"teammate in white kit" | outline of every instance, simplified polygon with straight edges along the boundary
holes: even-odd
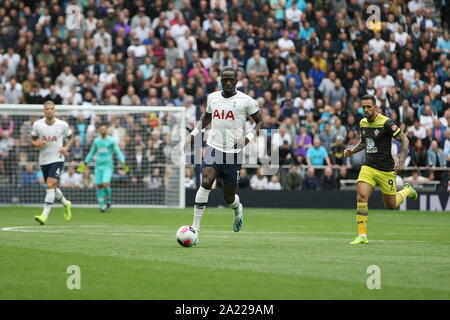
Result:
[[[64,219],[68,222],[71,218],[71,202],[65,198],[61,190],[57,187],[57,183],[64,166],[65,155],[67,156],[73,142],[72,132],[67,122],[61,120],[55,117],[56,110],[55,105],[51,100],[44,103],[44,118],[36,121],[33,125],[31,133],[31,145],[39,149],[39,161],[47,187],[46,192],[44,208],[42,214],[35,216],[35,220],[42,225],[46,222],[55,199],[61,202],[64,207]],[[67,145],[63,147],[63,141],[64,137],[68,139]]]
[[[243,207],[236,192],[242,161],[242,150],[249,141],[254,139],[262,124],[262,119],[257,102],[248,95],[236,90],[237,78],[237,70],[227,67],[222,70],[221,77],[222,91],[211,93],[207,99],[207,108],[188,139],[188,143],[193,144],[197,134],[211,123],[211,128],[207,142],[206,152],[202,164],[202,182],[196,194],[194,212],[193,227],[199,232],[201,218],[208,201],[208,197],[216,177],[222,177],[224,197],[228,206],[233,209],[234,214],[232,227],[234,232],[239,232],[243,224]],[[243,137],[245,124],[248,117],[252,117],[256,125],[252,131]]]

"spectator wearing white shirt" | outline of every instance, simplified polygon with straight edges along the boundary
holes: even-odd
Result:
[[[177,23],[173,25],[170,29],[170,32],[172,36],[175,40],[176,41],[180,38],[184,37],[186,31],[189,30],[189,27],[185,24],[184,19],[182,17],[178,18]]]
[[[329,92],[334,89],[335,85],[334,83],[336,79],[336,74],[334,71],[330,71],[328,75],[328,77],[323,78],[319,86],[319,90],[324,96],[328,95]]]
[[[93,37],[94,43],[94,47],[103,47],[105,43],[105,41],[110,44],[112,45],[112,36],[106,30],[104,26],[101,26],[99,31],[95,33]]]
[[[209,69],[212,65],[212,59],[208,54],[207,50],[204,50],[201,52],[201,56],[200,60],[202,63],[205,69],[209,70]],[[238,85],[237,87],[239,87]]]
[[[105,71],[100,74],[99,78],[99,82],[103,85],[105,85],[111,83],[113,78],[116,78],[116,74],[113,71],[112,66],[108,64],[105,69]]]
[[[196,127],[195,126],[196,116],[196,107],[194,104],[194,99],[192,96],[188,95],[187,95],[184,100],[184,105],[186,113],[186,121],[188,126],[192,128]]]
[[[371,54],[378,53],[376,54],[381,54],[385,52],[385,48],[386,42],[382,39],[381,38],[381,34],[380,32],[376,32],[375,34],[375,38],[372,38],[369,42],[369,53]]]
[[[71,87],[69,92],[63,97],[63,104],[70,105],[81,105],[83,101],[82,95],[76,91],[78,90],[77,89],[75,85]]]
[[[420,26],[422,22],[425,18],[423,14],[423,8],[418,8],[416,11],[415,19],[415,23],[416,23]]]
[[[433,126],[434,121],[436,118],[436,117],[433,112],[433,110],[430,105],[426,105],[423,110],[422,114],[420,117],[420,123],[425,129],[434,127]]]
[[[133,97],[137,94],[135,93],[135,89],[133,86],[129,86],[127,89],[127,93],[121,97],[120,102],[121,105],[131,106],[132,105],[136,105],[140,104],[140,100],[139,98],[139,103],[133,103]]]
[[[262,174],[262,169],[260,168],[257,169],[257,174],[252,176],[252,177],[250,180],[250,185],[251,189],[256,190],[267,190],[268,188],[268,181],[267,177]]]
[[[444,113],[442,117],[439,119],[442,125],[447,128],[450,128],[450,109],[447,109]]]
[[[138,26],[132,29],[132,32],[134,32],[134,36],[138,38],[139,38],[141,43],[146,39],[148,38],[149,33],[151,30],[146,24],[144,20],[141,20]]]
[[[398,31],[394,33],[395,41],[400,47],[402,47],[406,45],[408,37],[408,33],[407,33],[404,31],[403,26],[400,25],[398,28]]]
[[[85,28],[88,32],[92,32],[96,30],[97,26],[97,18],[95,18],[95,12],[92,10],[88,10],[86,19],[84,19]]]
[[[166,17],[168,21],[175,19],[175,17],[177,10],[176,11],[174,1],[168,1],[167,4],[167,10],[165,10]]]
[[[409,12],[414,14],[419,9],[423,9],[424,7],[424,3],[420,0],[412,0],[408,2],[408,8]]]
[[[77,81],[76,77],[72,74],[72,71],[70,66],[65,66],[62,73],[58,76],[56,80],[57,82],[61,80],[66,86],[71,87],[77,82]]]
[[[382,67],[381,72],[381,74],[375,77],[374,81],[374,85],[375,89],[382,89],[383,93],[383,98],[386,94],[386,93],[390,88],[395,87],[395,83],[393,77],[388,74],[388,70],[387,67]]]
[[[183,36],[176,39],[177,46],[180,51],[181,56],[183,56],[183,53],[187,51],[189,48],[189,42],[192,42],[192,49],[196,52],[198,51],[197,42],[197,41],[195,37],[191,35],[191,33],[190,29],[186,29]]]
[[[150,28],[151,24],[151,20],[150,17],[146,16],[145,13],[145,9],[144,7],[140,7],[138,10],[137,14],[132,17],[131,22],[131,27],[132,29],[137,28],[137,27],[142,25],[143,22],[145,28]]]
[[[291,48],[295,48],[294,42],[290,39],[288,38],[289,36],[289,31],[285,31],[284,30],[283,35],[280,39],[278,39],[277,43],[280,49],[281,53],[281,57],[286,58],[289,54],[290,47]]]
[[[37,24],[42,25],[46,24],[47,22],[51,20],[51,17],[49,13],[49,9],[45,7],[44,6],[43,13],[39,18],[37,22]]]
[[[291,7],[286,9],[285,12],[285,19],[293,23],[300,24],[302,14],[303,14],[301,10],[297,8],[297,1],[293,0],[295,1],[292,1]]]
[[[81,188],[82,186],[82,176],[76,172],[74,166],[70,166],[67,171],[61,174],[61,179],[60,177],[61,185],[64,188]]]
[[[282,189],[277,175],[273,175],[270,180],[267,187],[268,190],[280,190]]]
[[[387,43],[388,50],[389,54],[394,53],[398,51],[399,46],[395,41],[395,36],[392,32],[389,36],[389,41]]]
[[[431,10],[427,8],[426,10],[425,8],[425,16],[423,20],[420,24],[421,28],[424,30],[428,31],[432,29],[433,27],[437,27],[437,23],[432,16],[432,14]]]
[[[426,131],[424,127],[423,127],[418,119],[415,119],[413,123],[412,129],[413,129],[414,136],[419,139],[424,139],[426,136]]]
[[[10,48],[9,47],[6,54],[0,55],[0,64],[4,64],[2,63],[6,60],[7,61],[8,69],[11,73],[11,74],[15,74],[16,72],[17,67],[20,61],[20,55],[14,52],[14,49]]]
[[[217,20],[215,18],[215,14],[211,12],[208,14],[208,18],[204,20],[202,26],[203,30],[207,31],[211,28],[213,24],[217,25],[222,31],[222,28],[221,23]]]
[[[225,0],[210,0],[210,8],[214,9],[215,8],[220,9],[221,11],[226,13],[227,11],[227,1]]]
[[[286,140],[289,145],[292,145],[292,138],[289,132],[287,131],[285,126],[280,126],[279,131],[273,134],[272,141],[272,147],[277,148],[281,146]]]
[[[130,57],[133,53],[135,58],[142,58],[147,55],[147,50],[145,46],[141,44],[140,40],[138,37],[134,37],[133,42],[127,49],[127,53]]]
[[[393,13],[389,13],[388,16],[388,21],[386,24],[387,29],[394,33],[398,31],[400,25],[399,24],[396,20],[395,22],[395,16]]]
[[[60,78],[59,80],[55,81],[57,82],[55,88],[56,94],[57,94],[62,98],[64,98],[68,94],[70,90],[69,89]]]
[[[437,80],[435,76],[433,76],[430,78],[429,89],[431,95],[431,91],[432,92],[437,95],[441,94],[440,93],[442,88],[440,84],[436,82],[438,81]]]
[[[21,100],[23,97],[22,84],[18,83],[15,77],[11,77],[9,81],[5,84],[4,91],[5,103],[10,104],[19,104]]]
[[[404,81],[410,81],[411,83],[414,82],[415,78],[415,71],[416,70],[412,69],[412,65],[411,62],[407,61],[405,64],[405,68],[402,71],[402,73]]]

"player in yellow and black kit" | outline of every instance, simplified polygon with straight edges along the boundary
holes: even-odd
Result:
[[[365,95],[362,99],[362,106],[365,117],[360,122],[360,129],[361,137],[359,142],[354,148],[344,150],[344,158],[365,149],[366,157],[365,163],[361,168],[357,182],[357,210],[356,217],[358,228],[358,235],[350,244],[367,244],[368,201],[375,187],[379,184],[385,208],[393,210],[397,208],[407,197],[416,200],[418,196],[416,191],[407,183],[400,192],[396,192],[396,173],[403,169],[405,159],[407,155],[409,142],[406,136],[396,124],[389,118],[377,112],[376,99],[370,95]],[[401,150],[398,163],[395,163],[391,153],[392,137],[401,142]]]

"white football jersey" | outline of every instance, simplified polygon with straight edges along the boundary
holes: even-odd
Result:
[[[231,97],[227,98],[223,97],[221,91],[217,91],[208,95],[206,112],[211,113],[212,120],[211,123],[211,128],[207,142],[208,145],[219,150],[220,151],[228,153],[237,153],[242,149],[234,149],[234,144],[242,138],[246,121],[249,115],[256,113],[259,109],[257,102],[252,98],[243,92],[239,91]]]
[[[39,149],[39,164],[44,165],[56,162],[63,162],[66,158],[59,152],[59,148],[63,146],[63,141],[65,137],[72,135],[72,131],[69,127],[68,123],[59,119],[55,118],[55,122],[51,125],[48,125],[45,120],[45,117],[41,119],[36,121],[33,125],[31,133],[31,136],[35,137],[46,142],[45,146]]]

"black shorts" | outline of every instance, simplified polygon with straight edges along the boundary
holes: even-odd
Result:
[[[237,187],[239,179],[240,170],[242,165],[242,152],[236,153],[225,153],[212,147],[207,144],[205,151],[205,156],[202,162],[202,168],[210,166],[215,168],[217,174],[222,180],[224,185],[227,185],[233,187]]]
[[[59,177],[63,170],[64,166],[64,162],[55,162],[45,165],[40,166],[43,173],[45,183],[46,182],[48,177],[59,179]]]

